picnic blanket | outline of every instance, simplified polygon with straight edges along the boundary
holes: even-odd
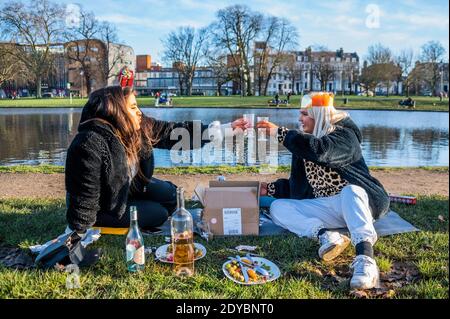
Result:
[[[374,223],[375,229],[379,237],[402,233],[418,231],[420,230],[402,218],[395,212],[391,210],[385,215]],[[260,211],[260,232],[259,236],[263,236],[280,235],[288,233],[289,231],[273,223],[269,216],[265,211],[263,207]],[[201,209],[189,209],[194,219],[194,225],[200,220],[201,214]],[[168,221],[160,227],[163,235],[170,235],[170,222]],[[344,233],[348,233],[348,229],[339,229],[338,231]]]

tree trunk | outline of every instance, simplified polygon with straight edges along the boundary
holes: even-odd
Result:
[[[248,71],[247,76],[247,84],[246,82],[247,88],[247,96],[252,96],[253,94],[252,88],[251,81],[250,73]]]
[[[41,98],[42,96],[42,79],[41,75],[37,75],[35,76],[36,82],[36,98]]]
[[[90,94],[92,90],[90,74],[87,73],[89,72],[84,72],[85,81],[86,85],[86,90],[88,97],[89,95]]]
[[[267,93],[269,82],[272,76],[272,75],[271,71],[267,76],[266,81],[265,79],[264,86],[263,95],[266,96],[267,94]]]
[[[193,76],[189,75],[186,80],[187,84],[186,82],[187,90],[187,95],[190,96],[192,95],[192,88]]]
[[[262,81],[263,83],[262,79],[261,74],[258,78],[258,92],[259,96],[262,96],[263,91],[262,86]]]
[[[217,95],[220,96],[221,96],[221,89],[222,83],[221,85],[218,81],[217,84],[217,89],[216,87],[217,92]]]

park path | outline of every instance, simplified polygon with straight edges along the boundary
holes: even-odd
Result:
[[[435,172],[419,169],[404,169],[395,171],[376,171],[372,172],[373,176],[379,179],[389,193],[409,193],[425,195],[441,195],[448,196],[449,192],[449,176],[448,172]],[[0,198],[64,198],[65,194],[64,187],[64,174],[17,173],[0,173]],[[164,180],[169,180],[177,185],[185,188],[188,199],[192,196],[195,186],[199,183],[206,185],[209,180],[216,179],[214,175],[197,174],[187,175],[167,175],[162,174],[154,176]],[[288,173],[272,174],[264,175],[253,173],[243,173],[239,174],[226,175],[227,180],[256,180],[269,182],[278,178],[287,177]]]

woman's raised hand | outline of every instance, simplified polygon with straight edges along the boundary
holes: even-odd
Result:
[[[275,124],[271,122],[267,121],[259,121],[256,126],[258,129],[261,128],[265,128],[268,134],[272,136],[274,136],[277,134],[278,126]]]
[[[233,129],[234,130],[238,128],[244,131],[246,129],[250,126],[248,122],[243,118],[239,118],[231,123],[231,125]]]

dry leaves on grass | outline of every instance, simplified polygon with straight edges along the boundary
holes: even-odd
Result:
[[[340,265],[334,269],[331,270],[323,276],[329,280],[334,284],[335,284],[339,285],[345,281],[350,279],[352,274],[348,265]]]
[[[395,292],[393,289],[381,288],[372,288],[374,289],[366,290],[351,290],[350,292],[350,296],[352,296],[358,299],[377,298],[387,299],[392,298],[395,296]]]
[[[406,262],[394,262],[390,271],[386,273],[381,272],[380,277],[381,282],[388,287],[392,287],[398,288],[408,284],[410,284],[416,281],[420,278],[420,274],[418,269],[414,264]]]
[[[380,272],[380,282],[378,287],[376,288],[365,290],[351,290],[348,294],[352,297],[360,299],[371,298],[381,298],[386,299],[394,297],[397,289],[415,282],[420,278],[420,274],[417,268],[414,264],[406,262],[394,262],[389,272]],[[352,275],[351,269],[346,265],[342,264],[335,267],[335,268],[327,272],[324,277],[328,283],[327,288],[333,288],[337,285],[341,285],[350,280]]]
[[[443,215],[439,215],[438,218],[439,221],[444,222],[446,221],[444,216]]]
[[[400,288],[406,285],[412,284],[420,278],[420,274],[418,269],[414,264],[405,262],[394,262],[389,272],[380,272],[380,282],[379,287],[367,290],[351,290],[350,295],[356,298],[393,298],[396,294],[395,290]]]

